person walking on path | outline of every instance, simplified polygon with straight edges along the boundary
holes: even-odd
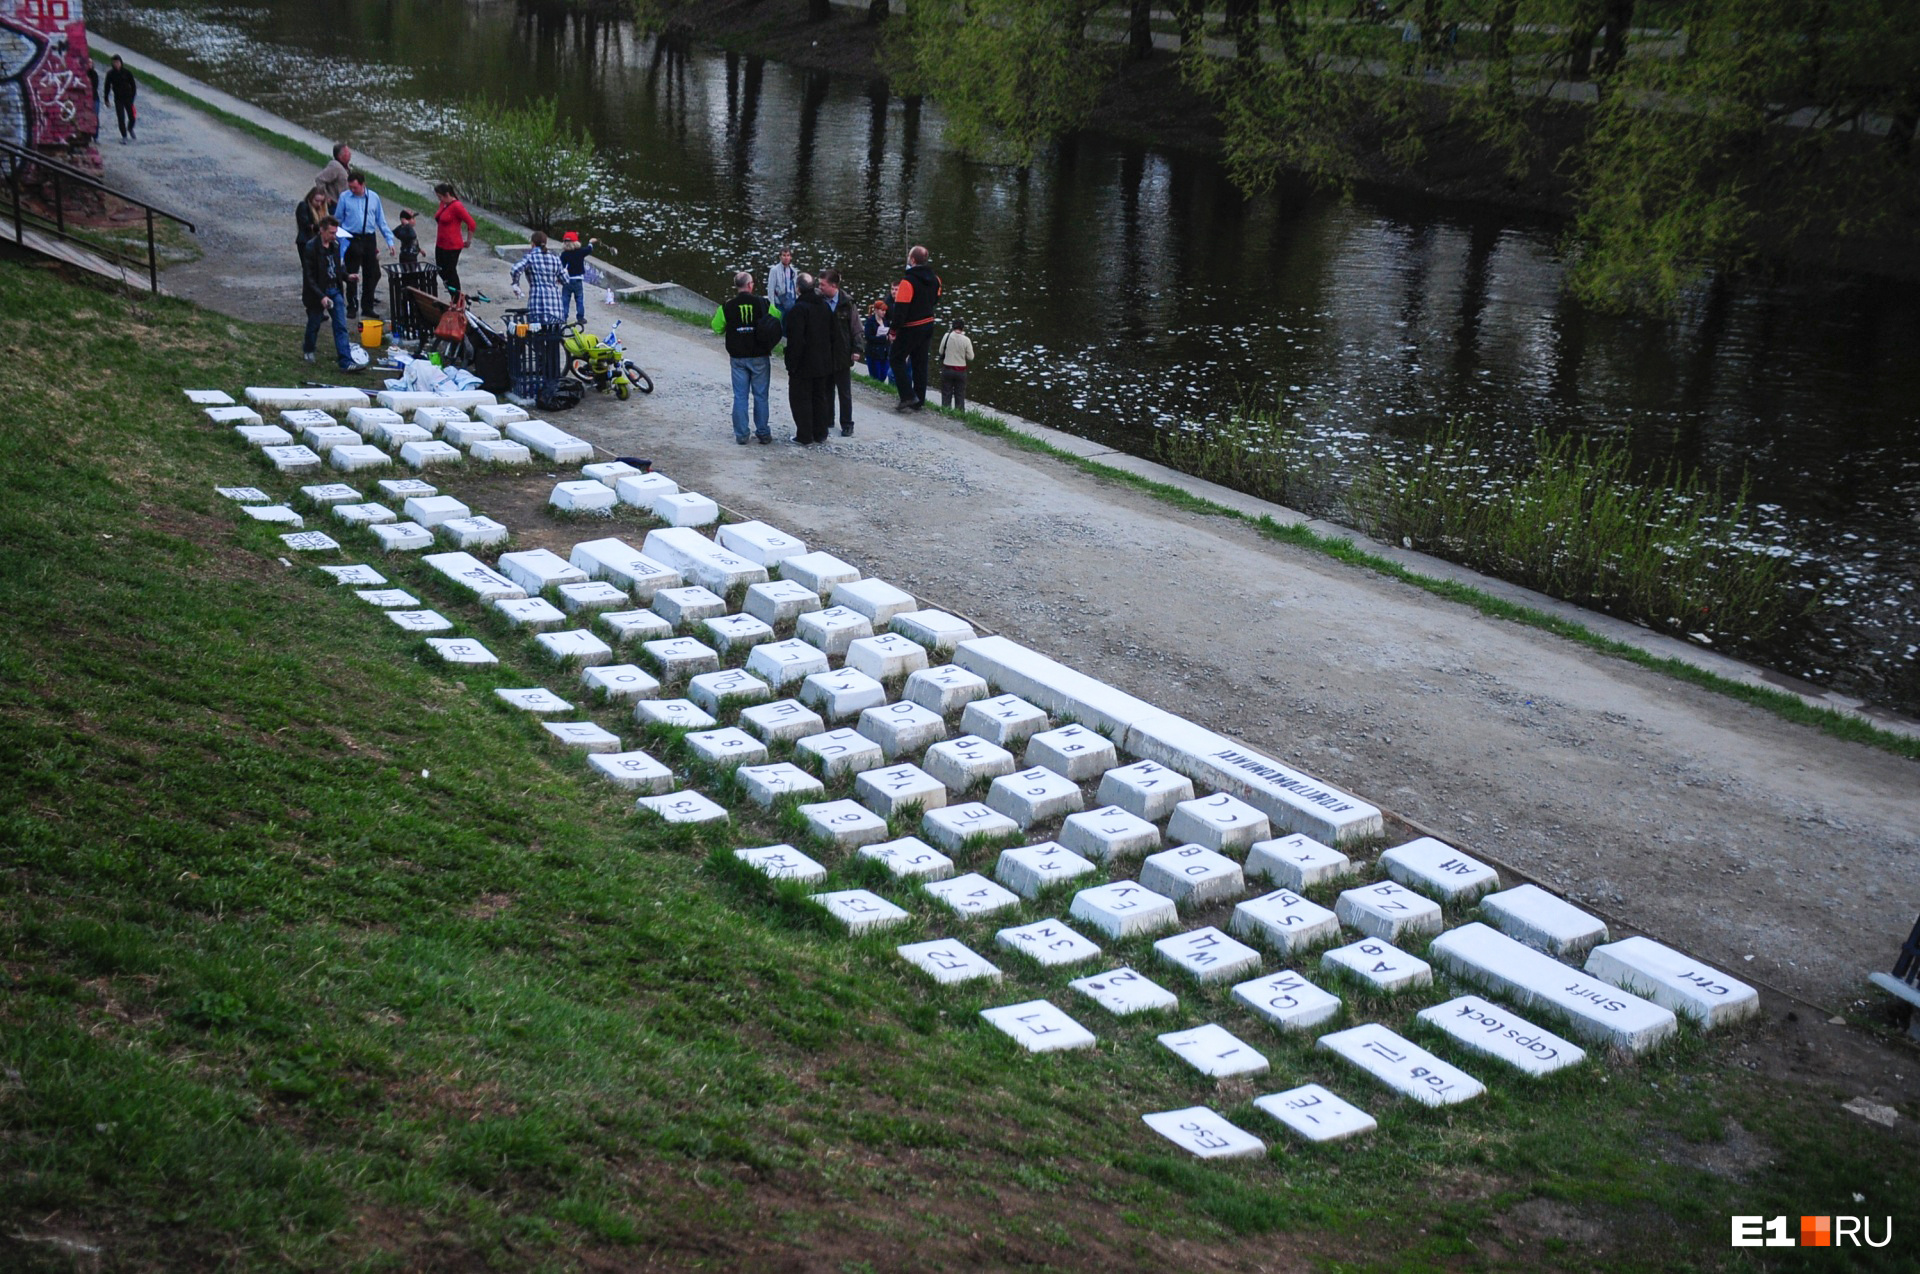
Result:
[[[850,437],[854,431],[852,406],[851,367],[862,349],[862,332],[854,303],[842,290],[842,279],[838,270],[830,268],[821,274],[819,291],[830,312],[833,340],[831,379],[837,394],[841,434]],[[820,433],[825,436],[824,423]]]
[[[296,248],[301,270],[305,269],[307,245],[318,236],[320,222],[329,215],[328,201],[324,192],[316,186],[296,208]]]
[[[935,308],[942,291],[942,282],[930,267],[930,253],[924,246],[916,245],[909,250],[906,272],[895,286],[889,313],[893,340],[891,362],[893,374],[900,396],[898,410],[924,410],[928,383],[928,355],[935,318]]]
[[[754,282],[751,272],[741,271],[734,276],[735,297],[717,307],[710,323],[711,331],[722,335],[730,358],[733,396],[732,423],[736,444],[746,446],[749,439],[749,401],[751,397],[754,430],[761,445],[770,444],[770,355],[773,343],[765,338],[782,317],[782,312],[768,301],[753,294]]]
[[[124,144],[136,141],[137,113],[135,103],[137,83],[120,56],[116,55],[110,59],[110,68],[104,80],[104,100],[114,106],[119,133]]]
[[[316,236],[306,245],[303,273],[303,300],[308,315],[303,344],[303,357],[309,362],[314,361],[318,334],[322,324],[330,321],[340,370],[346,374],[360,371],[352,357],[344,315],[344,291],[355,282],[341,258],[338,241],[339,222],[330,215],[319,220]]]
[[[348,187],[353,153],[351,146],[346,141],[336,141],[331,149],[332,160],[316,175],[315,186],[325,193],[331,210]]]
[[[478,224],[460,201],[455,186],[444,182],[434,186],[439,203],[433,216],[438,226],[434,259],[451,297],[460,293],[458,265],[461,252],[470,245]]]
[[[965,412],[968,372],[968,365],[975,357],[974,348],[965,330],[965,322],[955,318],[950,330],[943,338],[938,351],[941,368],[940,391],[942,408],[955,408]]]
[[[769,269],[767,289],[769,299],[774,306],[784,312],[793,308],[797,298],[797,273],[792,263],[793,255],[790,249],[782,249],[778,262]]]
[[[385,216],[383,203],[378,193],[368,190],[365,172],[355,169],[350,173],[348,189],[336,201],[334,217],[351,236],[346,256],[349,269],[358,273],[360,280],[359,297],[349,296],[349,316],[357,312],[370,317],[377,316],[377,290],[381,275],[382,239],[389,254],[394,250],[394,238]]]
[[[863,323],[866,362],[868,375],[884,384],[892,380],[890,332],[888,321],[888,302],[878,298],[871,305]]]
[[[418,265],[420,254],[418,232],[415,223],[415,214],[412,210],[403,208],[393,229],[393,233],[398,249],[398,261],[401,266],[410,268]]]
[[[563,321],[568,307],[573,308],[580,323],[585,324],[584,303],[586,260],[598,243],[597,238],[589,238],[583,246],[576,231],[568,231],[563,236],[563,241],[567,246],[558,254],[566,272],[566,278],[562,317]]]
[[[786,342],[785,361],[789,379],[789,404],[796,431],[794,441],[803,446],[827,441],[833,414],[833,378],[835,342],[833,316],[810,274],[798,276],[795,306],[785,314]]]

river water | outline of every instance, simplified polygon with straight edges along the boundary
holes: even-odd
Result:
[[[1757,508],[1751,536],[1790,551],[1824,598],[1816,617],[1758,656],[1788,673],[1911,712],[1920,700],[1920,289],[1865,278],[1723,288],[1673,322],[1597,316],[1565,298],[1554,224],[1410,196],[1364,195],[1349,203],[1299,190],[1245,202],[1212,160],[1082,135],[1027,175],[966,162],[943,146],[937,107],[888,97],[865,84],[722,52],[664,46],[625,25],[487,0],[284,0],[264,5],[193,0],[91,0],[88,20],[100,32],[287,117],[424,175],[435,171],[435,141],[466,98],[558,95],[564,114],[592,131],[609,175],[588,229],[617,247],[621,265],[720,298],[734,268],[763,272],[784,240],[803,269],[838,264],[863,303],[891,281],[910,243],[929,244],[947,288],[946,313],[966,318],[981,361],[971,384],[977,400],[1147,455],[1156,430],[1218,413],[1250,395],[1282,396],[1317,448],[1349,467],[1463,418],[1486,438],[1525,441],[1535,429],[1624,439],[1651,472],[1675,459],[1731,487],[1747,481]]]

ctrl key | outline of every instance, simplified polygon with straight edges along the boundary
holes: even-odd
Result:
[[[1253,1158],[1263,1156],[1268,1148],[1261,1139],[1237,1127],[1209,1108],[1198,1106],[1180,1110],[1150,1113],[1143,1116],[1143,1120],[1152,1130],[1199,1159]]]

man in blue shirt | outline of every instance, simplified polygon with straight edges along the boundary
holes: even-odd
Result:
[[[394,250],[394,241],[379,194],[368,190],[365,173],[357,169],[350,172],[347,189],[338,197],[334,214],[342,229],[352,236],[347,246],[346,268],[360,275],[358,311],[369,317],[377,317],[377,288],[380,277],[381,240],[385,242],[389,254]],[[355,313],[354,289],[349,288],[347,298],[349,314]]]

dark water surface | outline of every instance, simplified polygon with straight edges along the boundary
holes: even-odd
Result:
[[[943,147],[938,108],[879,95],[864,84],[718,52],[666,48],[626,26],[500,4],[435,0],[291,0],[249,5],[197,0],[93,0],[89,19],[102,33],[272,110],[421,174],[433,173],[435,139],[466,97],[554,95],[603,148],[609,172],[589,230],[618,246],[622,265],[720,297],[733,268],[766,269],[783,239],[796,243],[802,269],[837,263],[864,304],[892,279],[909,244],[928,243],[948,289],[947,313],[966,318],[982,360],[972,385],[978,399],[1091,438],[1149,454],[1156,429],[1216,413],[1251,392],[1282,395],[1319,447],[1350,465],[1401,448],[1451,418],[1471,418],[1490,439],[1522,443],[1536,429],[1623,438],[1650,468],[1674,458],[1732,486],[1748,479],[1758,509],[1751,537],[1792,552],[1828,604],[1770,663],[1852,694],[1920,711],[1920,288],[1865,280],[1725,288],[1673,323],[1595,316],[1563,297],[1555,226],[1411,197],[1364,197],[1351,204],[1299,191],[1243,202],[1213,161],[1082,136],[1027,176],[965,162]]]

